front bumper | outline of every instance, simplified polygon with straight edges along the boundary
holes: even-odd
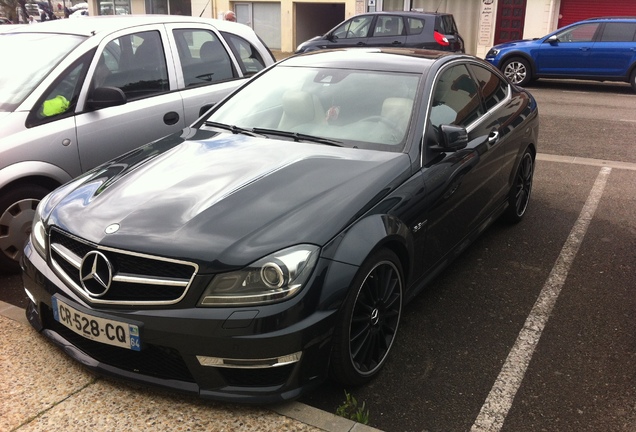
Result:
[[[485,59],[485,61],[498,68],[500,58],[498,57],[486,56]]]
[[[257,403],[272,403],[296,398],[323,382],[327,376],[333,329],[340,302],[330,297],[330,309],[322,310],[316,306],[319,302],[308,293],[316,292],[314,284],[322,283],[327,269],[317,270],[305,290],[286,302],[256,307],[234,308],[211,308],[170,306],[149,308],[92,307],[60,280],[43,258],[27,244],[23,261],[23,283],[31,302],[27,309],[27,317],[32,326],[63,349],[65,353],[95,372],[124,379],[168,388],[218,400]],[[66,304],[86,315],[138,325],[142,347],[139,351],[113,346],[84,338],[54,319],[52,300],[53,295]],[[343,273],[354,275],[355,267],[332,262],[343,269],[334,269],[342,280]]]

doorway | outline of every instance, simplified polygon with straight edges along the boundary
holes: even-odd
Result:
[[[495,31],[494,45],[498,44],[522,39],[523,35],[526,6],[526,0],[500,0],[498,4]]]

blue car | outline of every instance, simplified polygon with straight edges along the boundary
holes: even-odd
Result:
[[[588,80],[629,82],[636,92],[636,17],[608,17],[590,19],[571,24],[541,38],[511,42],[494,46],[488,52],[485,59],[503,72],[512,83],[523,86],[538,78],[584,79]]]

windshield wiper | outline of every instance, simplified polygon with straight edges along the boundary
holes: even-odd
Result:
[[[238,126],[232,125],[211,121],[205,121],[205,126],[215,127],[226,130],[230,131],[234,134],[243,134],[255,137],[263,137],[263,134],[254,131],[254,129],[244,128]]]
[[[295,132],[283,131],[274,129],[258,128],[253,128],[252,131],[257,133],[270,135],[274,135],[286,137],[291,138],[297,142],[304,141],[308,141],[323,144],[334,146],[342,147],[342,142],[335,140],[311,135]]]

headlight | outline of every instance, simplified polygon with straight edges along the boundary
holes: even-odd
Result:
[[[319,247],[312,245],[298,245],[280,251],[263,258],[243,269],[237,271],[216,275],[205,291],[199,303],[200,306],[236,306],[262,304],[277,302],[293,296],[301,289],[311,274],[319,256]]]
[[[499,54],[500,50],[498,49],[493,49],[489,50],[486,56],[487,57],[495,57]]]
[[[37,252],[44,258],[46,258],[46,228],[42,219],[42,214],[41,212],[45,205],[45,199],[41,200],[36,209],[35,215],[32,223],[31,240],[32,244]]]

